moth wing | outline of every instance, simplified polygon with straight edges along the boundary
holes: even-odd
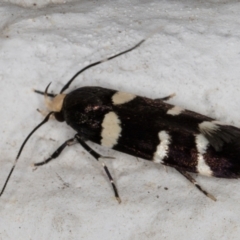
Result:
[[[237,128],[233,126],[229,125],[224,125],[215,121],[212,122],[208,122],[208,126],[205,125],[207,125],[206,123],[202,125],[201,126],[201,123],[199,128],[201,133],[207,138],[211,146],[213,146],[215,150],[219,152],[222,151],[223,147],[227,145],[232,144],[233,149],[240,149],[240,130]]]

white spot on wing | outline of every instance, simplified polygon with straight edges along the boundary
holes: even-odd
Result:
[[[218,124],[217,126],[216,124],[213,120],[213,122],[207,121],[202,122],[200,125],[199,123],[199,128],[202,133],[205,134],[211,135],[212,133],[217,131],[219,128]]]
[[[171,142],[171,138],[169,134],[165,131],[160,131],[158,135],[160,140],[160,144],[157,147],[157,149],[155,153],[154,154],[153,161],[157,163],[163,163],[164,158],[167,157],[169,149],[169,145]]]
[[[130,93],[122,92],[116,92],[112,97],[112,101],[114,105],[123,104],[128,102],[132,100],[137,96],[135,95]]]
[[[205,154],[209,143],[207,139],[204,135],[200,134],[196,135],[196,143],[197,149],[200,154]]]
[[[174,107],[168,110],[167,113],[167,114],[175,116],[176,115],[178,115],[185,110],[185,109],[178,106],[174,106]]]
[[[101,145],[104,146],[112,148],[116,143],[117,145],[118,138],[120,137],[121,133],[121,123],[116,113],[112,112],[110,112],[105,115],[105,116],[102,123],[102,128],[101,137],[102,137],[101,141]]]
[[[209,146],[209,142],[206,137],[202,134],[198,134],[197,136],[196,134],[196,145],[198,153],[198,159],[197,170],[200,174],[208,176],[212,176],[212,172],[213,173],[211,169],[207,164],[204,159],[203,153],[204,154],[205,154],[207,150],[208,144]]]

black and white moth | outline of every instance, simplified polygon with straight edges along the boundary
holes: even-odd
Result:
[[[44,92],[35,90],[35,92],[44,95],[46,106],[50,111],[42,122],[33,129],[24,141],[21,146],[12,168],[7,178],[0,194],[2,195],[24,147],[31,135],[40,127],[49,120],[50,116],[54,116],[56,120],[62,122],[64,121],[77,132],[74,137],[66,141],[47,159],[42,162],[35,163],[35,166],[44,165],[53,159],[58,157],[65,147],[77,142],[97,160],[101,158],[107,158],[102,156],[89,147],[86,141],[91,141],[100,145],[140,158],[158,163],[175,168],[179,172],[195,185],[199,190],[212,199],[216,200],[213,196],[201,188],[188,172],[197,173],[208,176],[223,178],[236,178],[240,177],[240,129],[233,126],[223,124],[209,117],[166,103],[166,101],[172,97],[172,95],[162,98],[154,99],[138,96],[133,94],[100,87],[82,87],[65,94],[64,92],[78,75],[87,69],[131,51],[141,45],[146,40],[142,40],[138,44],[131,48],[118,54],[103,60],[90,64],[75,74],[62,89],[59,94],[48,94],[49,84]],[[105,171],[112,185],[116,199],[120,202],[120,198],[112,177],[106,165],[102,163]]]

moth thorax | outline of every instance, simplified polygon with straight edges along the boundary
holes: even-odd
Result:
[[[44,98],[45,96],[45,102],[46,106],[48,109],[49,110],[55,112],[60,112],[62,109],[63,101],[66,95],[67,94],[60,94],[56,95],[53,99],[51,99],[47,96],[45,94]]]

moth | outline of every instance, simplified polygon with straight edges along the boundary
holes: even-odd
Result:
[[[236,178],[240,177],[240,129],[230,125],[226,125],[211,118],[183,108],[166,103],[174,95],[170,95],[162,98],[152,99],[125,92],[99,87],[81,87],[67,93],[64,93],[76,77],[87,69],[117,57],[133,50],[141,45],[147,39],[144,39],[133,47],[108,58],[91,64],[78,71],[66,84],[62,89],[59,94],[52,94],[48,93],[49,84],[44,92],[36,90],[34,92],[44,95],[45,103],[49,111],[42,122],[31,131],[22,144],[16,158],[12,168],[7,178],[0,194],[1,197],[5,189],[25,145],[34,132],[49,120],[50,116],[54,116],[57,121],[65,122],[76,131],[76,135],[64,142],[48,159],[35,164],[35,166],[43,165],[58,157],[65,148],[76,142],[80,144],[90,155],[98,161],[101,158],[105,158],[91,148],[87,142],[91,141],[100,145],[140,158],[174,168],[196,186],[200,191],[213,200],[216,200],[214,196],[209,193],[202,188],[189,173],[196,173],[212,177],[225,178]],[[121,202],[119,194],[110,172],[105,163],[101,163],[111,183],[116,199]]]

